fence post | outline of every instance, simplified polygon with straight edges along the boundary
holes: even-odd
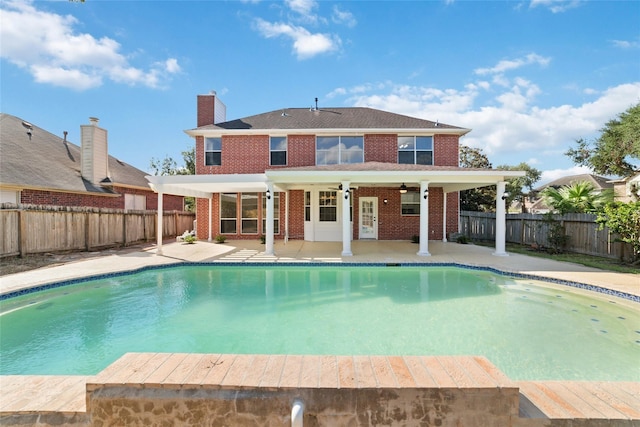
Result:
[[[123,224],[122,228],[123,238],[122,236],[123,241],[122,246],[125,247],[127,243],[127,228],[126,230],[127,214],[129,214],[125,211],[123,211],[122,214],[122,218]]]
[[[90,250],[90,214],[89,212],[85,212],[85,250],[88,251]]]
[[[18,240],[20,256],[21,258],[25,257],[26,253],[26,241],[27,241],[25,212],[22,208],[18,211],[19,215],[18,217],[19,227],[19,235]]]

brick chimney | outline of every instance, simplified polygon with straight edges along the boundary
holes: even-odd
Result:
[[[89,117],[90,125],[81,125],[81,174],[83,178],[96,185],[101,184],[105,179],[110,178],[108,163],[108,153],[107,130],[103,129],[98,126],[99,119],[94,117]]]
[[[199,127],[226,121],[226,105],[219,100],[215,91],[212,91],[208,94],[197,96],[197,127]]]

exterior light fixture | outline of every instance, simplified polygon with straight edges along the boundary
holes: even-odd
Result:
[[[427,189],[425,189],[423,194],[423,198],[426,199],[427,199],[429,194],[429,190]]]
[[[267,189],[266,193],[266,197],[267,199],[271,199],[271,193],[269,189]]]
[[[350,192],[348,188],[345,192],[344,198],[345,198],[346,201],[349,197]]]
[[[508,192],[504,192],[501,198],[503,199],[501,200],[505,200],[511,195]]]
[[[388,204],[388,199],[386,198],[382,200],[384,201],[383,202],[385,205]]]
[[[407,193],[407,187],[404,183],[400,186],[400,190],[399,190],[401,194]]]

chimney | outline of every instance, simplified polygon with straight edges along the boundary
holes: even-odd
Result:
[[[81,174],[83,178],[95,185],[99,185],[101,181],[110,177],[108,165],[108,144],[107,131],[98,126],[99,119],[94,117],[89,117],[90,125],[81,125]]]
[[[212,91],[208,94],[197,96],[197,127],[220,123],[226,121],[226,105],[219,100],[215,91]]]

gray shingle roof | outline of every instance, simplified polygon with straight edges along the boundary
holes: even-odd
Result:
[[[249,129],[404,129],[458,129],[462,132],[466,129],[430,121],[370,108],[360,107],[339,107],[337,108],[321,108],[317,110],[306,108],[287,108],[220,123],[199,127],[198,129],[238,130]]]
[[[564,186],[568,186],[578,182],[587,182],[593,185],[595,189],[600,190],[608,189],[613,188],[613,184],[606,178],[600,176],[589,174],[578,174],[580,175],[565,176],[538,187],[534,191],[541,191],[547,187],[551,187],[558,188]]]
[[[5,113],[0,113],[0,183],[20,187],[105,194],[114,194],[110,188],[92,184],[81,177],[80,169],[81,165],[80,147],[32,124],[32,135],[30,139],[22,119]],[[145,177],[146,173],[109,155],[109,167],[112,184],[117,185],[124,185],[149,189],[148,183]]]

